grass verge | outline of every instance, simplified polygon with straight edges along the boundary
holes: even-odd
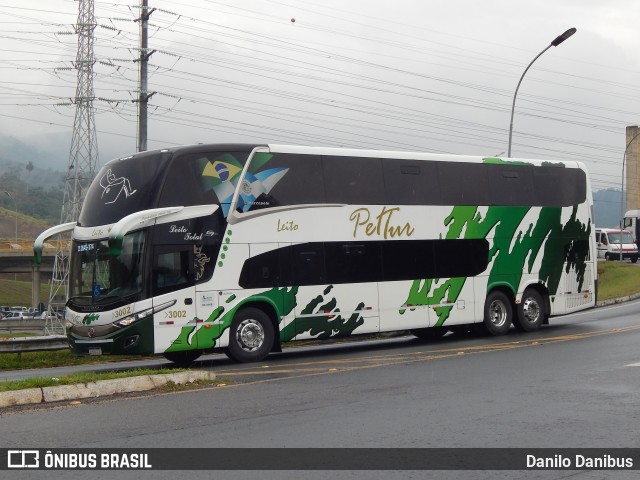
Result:
[[[627,296],[638,293],[640,293],[640,266],[625,262],[613,261],[598,261],[598,301],[610,300]]]
[[[0,305],[14,306],[16,305],[27,306],[31,306],[32,292],[32,282],[30,281],[11,280],[4,278],[6,279],[0,279]],[[48,299],[51,287],[50,285],[43,283],[40,288],[40,299]],[[42,300],[46,302],[48,300]]]
[[[147,375],[170,374],[186,371],[189,369],[179,369],[166,368],[162,369],[137,369],[125,371],[96,373],[92,372],[82,372],[60,377],[42,377],[11,381],[0,382],[0,392],[18,390],[32,388],[39,388],[60,385],[82,384],[96,381]]]
[[[76,356],[69,350],[56,350],[58,351],[24,352],[22,354],[12,353],[6,353],[0,354],[0,371],[25,369],[68,366],[85,365],[90,364],[122,361],[127,360],[139,360],[143,357],[137,356],[88,356],[80,357]]]

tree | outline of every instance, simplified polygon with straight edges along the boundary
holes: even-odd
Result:
[[[28,179],[30,179],[31,173],[34,169],[34,166],[32,162],[30,161],[29,161],[26,166],[26,170],[28,171]],[[26,189],[27,195],[29,192],[29,182],[27,182]]]

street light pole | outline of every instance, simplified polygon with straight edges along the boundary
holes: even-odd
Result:
[[[9,197],[14,203],[15,217],[15,239],[17,245],[18,235],[18,216],[17,203],[15,199],[8,191],[4,191],[5,195]]]
[[[554,47],[559,45],[571,36],[576,32],[576,28],[570,28],[562,34],[557,37],[543,50],[531,61],[524,71],[520,78],[515,91],[512,104],[510,125],[509,129],[508,156],[510,159],[511,155],[512,136],[513,128],[513,122],[516,98],[520,85],[525,75],[534,62],[551,47],[554,46]]]

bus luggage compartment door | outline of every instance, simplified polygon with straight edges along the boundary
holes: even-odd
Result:
[[[379,332],[379,321],[377,281],[366,281],[369,276],[367,270],[372,267],[366,263],[369,256],[367,250],[373,244],[346,242],[316,243],[294,245],[291,251],[292,278],[300,283],[295,307],[296,339],[316,338],[321,339],[355,334]]]

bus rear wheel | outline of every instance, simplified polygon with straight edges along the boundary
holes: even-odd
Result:
[[[275,335],[273,325],[269,317],[260,309],[249,307],[241,310],[237,312],[231,324],[229,334],[229,345],[225,352],[230,359],[241,363],[262,361],[267,356],[272,349],[274,342]]]
[[[526,289],[524,293],[521,301],[517,308],[517,315],[514,324],[519,330],[526,331],[528,332],[538,330],[543,323],[545,316],[545,310],[543,297],[539,292],[534,289]]]
[[[496,336],[506,334],[509,330],[512,323],[512,316],[513,312],[510,300],[507,295],[500,291],[494,290],[486,298],[484,309],[484,328],[492,335]]]

